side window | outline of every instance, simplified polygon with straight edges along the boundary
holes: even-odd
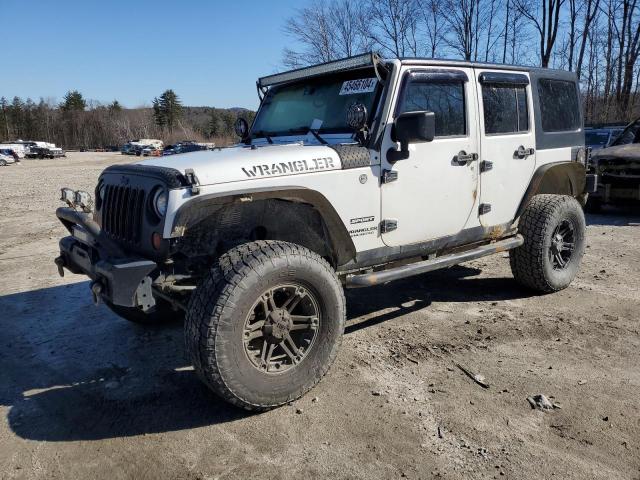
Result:
[[[538,89],[540,104],[542,128],[544,132],[557,132],[578,130],[581,124],[577,90],[574,82],[563,80],[540,79],[538,85]]]
[[[524,86],[502,85],[483,84],[482,88],[483,102],[483,109],[485,134],[498,134],[524,132],[529,131],[529,120],[526,88]]]
[[[435,113],[435,131],[436,137],[457,136],[466,136],[466,120],[465,103],[464,82],[452,80],[427,80],[419,79],[411,79],[404,89],[404,93],[399,106],[398,113],[414,111],[430,111]]]

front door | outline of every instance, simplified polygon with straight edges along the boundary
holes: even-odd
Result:
[[[466,68],[405,67],[402,72],[401,86],[385,134],[382,151],[382,166],[389,172],[386,177],[390,180],[382,184],[382,218],[390,228],[383,229],[382,238],[386,245],[395,246],[422,242],[459,233],[469,221],[477,223],[478,154],[477,103],[475,99],[475,82],[472,69]],[[385,156],[388,149],[397,147],[391,136],[391,124],[399,114],[411,111],[430,111],[435,113],[436,136],[432,142],[409,144],[409,157],[390,164]]]
[[[477,84],[481,115],[482,149],[481,159],[482,172],[480,176],[480,196],[484,211],[480,216],[480,222],[484,227],[503,225],[512,221],[532,177],[536,161],[534,126],[531,114],[532,110],[531,89],[528,74],[524,72],[504,72],[476,69],[478,80]]]

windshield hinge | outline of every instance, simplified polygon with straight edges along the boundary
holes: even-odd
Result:
[[[380,227],[381,234],[388,233],[397,229],[398,228],[398,224],[397,220],[393,219],[386,219],[381,222]]]
[[[196,175],[195,174],[193,169],[185,169],[185,177],[190,187],[191,191],[192,194],[195,195],[199,194],[200,190],[199,185],[199,181]]]
[[[383,170],[383,173],[381,179],[381,183],[386,184],[397,180],[398,178],[398,173],[397,171],[387,170]]]
[[[493,169],[493,162],[485,160],[480,163],[480,169],[481,173],[483,173],[489,171]]]

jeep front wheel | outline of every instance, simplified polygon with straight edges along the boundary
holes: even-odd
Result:
[[[341,284],[331,266],[318,255],[301,246],[279,241],[258,241],[236,247],[220,257],[190,299],[185,324],[186,346],[197,374],[217,394],[234,405],[250,410],[264,410],[282,405],[297,399],[314,386],[326,373],[336,356],[344,329],[345,313],[345,299]]]
[[[516,280],[523,285],[532,289],[546,293],[557,291],[566,288],[576,276],[584,253],[586,224],[583,211],[576,199],[570,196],[543,194],[534,197],[525,210],[519,222],[518,230],[524,236],[524,245],[510,251],[510,261],[511,269]]]

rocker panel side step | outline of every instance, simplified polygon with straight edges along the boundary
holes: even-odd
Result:
[[[523,236],[518,235],[466,251],[458,253],[446,255],[432,259],[427,260],[386,270],[362,274],[350,274],[346,276],[346,287],[350,288],[367,287],[387,283],[396,280],[429,272],[448,267],[496,253],[509,250],[521,246],[524,242]]]

